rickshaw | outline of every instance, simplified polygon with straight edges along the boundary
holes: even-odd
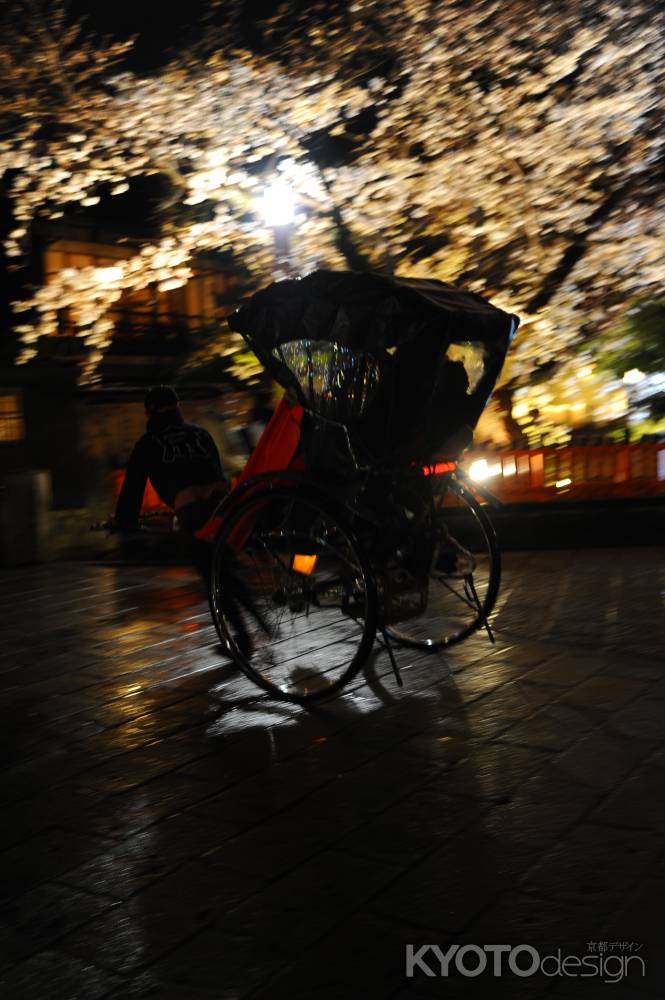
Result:
[[[481,499],[486,493],[463,473],[458,462],[496,382],[519,320],[476,294],[439,281],[320,270],[301,278],[277,281],[255,294],[228,320],[285,393],[238,483],[201,534],[214,539],[209,591],[211,615],[221,642],[240,669],[271,696],[303,704],[335,696],[361,669],[377,639],[388,652],[398,684],[402,683],[392,647],[394,643],[428,651],[448,647],[484,628],[493,642],[491,617],[500,585],[501,561],[495,534]]]

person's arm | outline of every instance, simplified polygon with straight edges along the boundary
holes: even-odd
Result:
[[[208,452],[212,462],[214,464],[220,480],[225,481],[227,480],[224,467],[222,463],[217,445],[213,437],[207,429],[203,428],[207,443]]]
[[[115,524],[122,529],[131,530],[137,526],[148,475],[144,450],[141,439],[134,447],[127,465],[124,481],[117,502],[115,516]]]

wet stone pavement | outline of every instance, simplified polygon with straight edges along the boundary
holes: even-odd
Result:
[[[509,553],[492,646],[480,635],[442,656],[399,651],[405,688],[396,688],[386,654],[378,648],[366,671],[342,697],[312,712],[270,701],[234,671],[220,653],[199,582],[184,568],[64,564],[8,570],[0,574],[3,785],[0,828],[0,997],[9,1000],[240,1000],[464,997],[469,996],[627,998],[665,997],[665,659],[665,549],[643,549]],[[485,945],[529,945],[540,957],[554,955],[547,974],[518,975],[504,962],[495,978]],[[424,946],[471,945],[443,978],[436,952]],[[566,974],[556,974],[556,955],[577,957]],[[511,956],[519,972],[531,965],[533,952]],[[420,957],[407,977],[407,945]]]

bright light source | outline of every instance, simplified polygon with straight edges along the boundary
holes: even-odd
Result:
[[[469,469],[469,474],[472,479],[476,481],[482,481],[488,478],[489,473],[487,460],[481,459],[472,463]]]
[[[474,480],[479,482],[501,474],[502,470],[501,461],[495,462],[491,465],[483,458],[472,463],[469,468],[469,476]]]
[[[285,180],[279,179],[268,186],[264,191],[262,203],[262,213],[266,224],[271,227],[287,226],[293,223],[295,219],[295,201],[292,188]]]
[[[119,266],[110,266],[104,267],[95,268],[95,278],[101,283],[111,283],[122,280],[123,274],[123,269]]]
[[[577,377],[581,379],[586,379],[590,378],[593,374],[593,367],[587,364],[578,370]]]
[[[516,462],[514,457],[503,459],[503,466],[502,473],[504,477],[509,476],[516,474]]]
[[[562,488],[570,485],[572,481],[570,478],[565,478],[556,482],[555,483],[555,488]]]
[[[624,384],[636,384],[642,381],[645,377],[645,373],[636,367],[625,372],[622,379]]]
[[[515,404],[512,408],[512,415],[517,419],[527,416],[529,412],[529,405],[523,402]]]

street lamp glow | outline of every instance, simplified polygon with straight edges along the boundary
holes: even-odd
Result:
[[[295,201],[293,191],[288,182],[280,179],[269,185],[264,191],[262,205],[262,212],[266,224],[271,227],[275,227],[291,225],[295,219]]]
[[[111,284],[122,280],[124,271],[121,266],[108,266],[95,268],[95,277],[98,282],[102,284]]]
[[[640,382],[645,378],[645,374],[636,367],[625,372],[622,380],[624,384],[636,384]]]
[[[491,465],[484,459],[480,459],[471,463],[469,470],[469,477],[475,481],[480,482],[485,480],[502,474],[502,467],[501,462],[495,462]]]
[[[483,481],[489,477],[488,462],[484,459],[480,459],[472,463],[469,469],[470,477],[475,481]]]

